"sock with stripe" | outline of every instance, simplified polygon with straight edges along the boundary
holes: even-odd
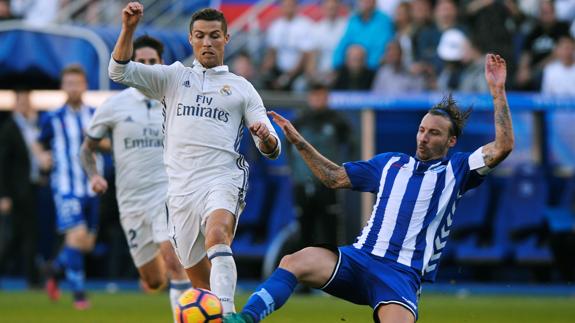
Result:
[[[268,279],[257,288],[255,292],[251,295],[243,309],[242,312],[251,316],[256,323],[262,320],[276,310],[285,304],[293,292],[298,282],[296,277],[290,272],[281,268],[277,268]]]
[[[188,279],[182,280],[176,280],[172,279],[171,281],[170,279],[169,296],[170,302],[172,310],[172,312],[175,316],[175,310],[177,306],[178,300],[178,299],[182,294],[183,292],[192,287],[191,283]],[[175,317],[174,318],[174,322],[176,322],[177,321]]]
[[[231,248],[224,244],[219,244],[213,246],[207,250],[208,259],[211,261],[210,284],[211,290],[220,300],[222,304],[224,314],[235,312],[234,299],[237,277],[237,271]]]

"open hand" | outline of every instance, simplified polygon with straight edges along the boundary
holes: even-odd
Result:
[[[273,111],[269,111],[268,113],[272,118],[273,122],[277,124],[281,129],[285,135],[286,139],[291,143],[295,145],[299,144],[299,143],[303,142],[303,138],[291,123],[290,121],[286,119],[282,116]]]
[[[487,54],[485,64],[485,77],[490,90],[492,93],[497,90],[505,90],[505,85],[507,72],[506,63],[504,59],[500,56],[495,54]]]
[[[139,22],[142,16],[143,16],[144,8],[142,4],[138,2],[131,2],[126,5],[122,11],[122,23],[125,28],[135,28]]]

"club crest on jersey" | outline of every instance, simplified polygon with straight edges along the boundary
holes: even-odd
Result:
[[[184,81],[182,85],[187,88],[190,88],[191,87],[190,82],[191,81],[188,80]]]
[[[229,85],[225,85],[220,89],[219,93],[225,96],[229,96],[232,94],[231,87]]]

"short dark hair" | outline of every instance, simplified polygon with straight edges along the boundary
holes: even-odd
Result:
[[[205,8],[197,11],[192,15],[191,20],[189,27],[189,30],[191,33],[194,22],[199,20],[214,21],[220,21],[224,34],[227,34],[227,22],[224,14],[220,11],[216,9],[210,8]]]
[[[133,51],[132,60],[134,60],[135,56],[135,52],[136,50],[141,48],[148,47],[154,49],[157,53],[160,59],[162,59],[162,57],[164,50],[164,46],[161,41],[155,38],[148,35],[144,35],[139,37],[134,41],[133,46]]]
[[[87,76],[85,71],[83,67],[79,64],[69,64],[71,65],[67,65],[61,72],[61,78],[62,78],[67,74],[77,74],[82,75],[87,81]]]
[[[472,111],[471,106],[464,110],[461,110],[454,99],[451,93],[443,98],[441,102],[431,108],[428,112],[429,114],[434,115],[442,116],[450,120],[451,124],[450,133],[448,133],[452,136],[459,137],[462,133],[464,126]]]

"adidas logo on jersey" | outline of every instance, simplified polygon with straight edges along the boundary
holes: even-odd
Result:
[[[191,81],[188,80],[184,81],[182,85],[187,88],[190,88],[191,87],[190,82]]]
[[[131,116],[129,116],[123,121],[126,122],[134,122],[134,121]]]

